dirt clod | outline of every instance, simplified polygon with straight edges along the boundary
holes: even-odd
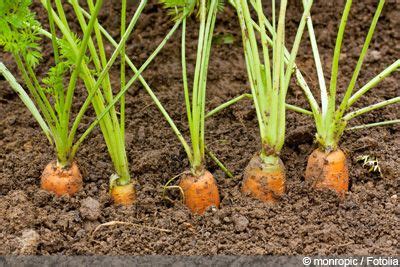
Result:
[[[19,239],[20,243],[20,247],[19,254],[24,255],[28,255],[35,254],[37,250],[37,246],[38,246],[40,239],[40,235],[34,230],[31,229],[27,230],[23,230],[22,235]]]
[[[98,219],[100,217],[101,213],[100,204],[97,200],[90,197],[87,197],[87,198],[81,201],[81,206],[79,210],[82,217],[86,219],[91,220],[93,221]]]
[[[235,214],[233,217],[233,221],[235,229],[235,231],[240,232],[242,232],[246,230],[249,223],[249,220],[244,216],[239,214]]]

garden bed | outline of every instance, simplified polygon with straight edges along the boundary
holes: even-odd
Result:
[[[84,189],[73,197],[58,198],[40,189],[40,174],[53,155],[47,140],[28,111],[6,81],[0,80],[1,131],[0,136],[0,212],[0,254],[64,254],[71,255],[94,254],[171,254],[175,255],[258,254],[290,255],[295,254],[376,254],[399,255],[400,177],[400,126],[390,126],[347,132],[343,140],[343,147],[348,156],[351,181],[350,191],[342,201],[335,194],[310,190],[303,177],[308,155],[317,146],[313,143],[315,131],[311,118],[288,111],[287,138],[281,157],[287,169],[287,193],[277,205],[269,205],[244,197],[240,192],[241,174],[253,154],[257,152],[259,142],[256,115],[250,100],[244,100],[207,120],[207,145],[236,176],[230,179],[210,160],[209,169],[217,179],[221,195],[221,206],[219,210],[208,210],[204,216],[192,215],[180,201],[177,192],[168,196],[175,202],[163,199],[163,184],[189,166],[184,150],[146,92],[136,82],[127,95],[127,149],[133,177],[138,180],[138,201],[133,207],[114,207],[108,194],[108,181],[113,169],[100,130],[95,130],[82,146],[77,156],[84,178]],[[209,110],[238,95],[249,91],[239,28],[233,9],[226,6],[225,13],[219,15],[216,26],[216,35],[234,34],[233,44],[218,44],[213,47],[208,78],[207,104]],[[181,130],[187,133],[187,129],[180,67],[179,34],[176,34],[144,73],[144,77],[160,98]],[[389,0],[383,11],[360,78],[361,85],[400,57],[400,6]],[[126,48],[134,63],[142,63],[162,39],[172,24],[159,4],[149,3]],[[339,90],[348,84],[373,13],[375,1],[354,1],[341,58],[343,63],[339,75]],[[341,8],[327,1],[316,1],[312,11],[322,59],[327,66],[330,62]],[[400,73],[395,73],[382,82],[376,90],[367,94],[357,105],[376,103],[399,95]],[[297,63],[312,86],[317,84],[310,46],[304,36]],[[360,117],[353,121],[354,125],[398,118],[400,114],[399,104]],[[118,28],[118,9],[108,1],[99,19],[107,29]],[[383,174],[369,173],[356,158],[362,154],[377,157]],[[300,5],[289,2],[288,36],[294,36]],[[308,107],[300,89],[293,81],[288,98],[288,103]],[[197,25],[190,20],[191,29],[188,33],[189,62],[194,63]],[[17,73],[9,56],[2,53],[0,59],[8,65],[13,73]],[[50,66],[51,48],[47,42],[43,65]],[[76,109],[81,105],[85,91],[81,86],[77,91],[77,98]],[[41,7],[36,9],[39,19],[46,16]],[[101,224],[113,221],[121,222],[96,228]],[[89,117],[82,125],[81,131],[91,121]],[[193,73],[193,63],[188,68],[189,73]]]

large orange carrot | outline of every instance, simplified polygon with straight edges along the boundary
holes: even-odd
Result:
[[[114,204],[119,205],[123,205],[128,206],[133,204],[136,200],[136,191],[134,186],[132,182],[128,184],[124,185],[116,185],[112,186],[111,191],[110,189],[111,196],[114,202]]]
[[[76,163],[77,162],[73,162],[71,166],[62,168],[61,166],[57,165],[56,161],[53,161],[46,166],[41,176],[41,188],[50,192],[54,192],[57,196],[66,195],[71,196],[80,190],[81,190],[83,182],[82,180],[82,176]]]
[[[325,152],[320,149],[316,149],[309,157],[305,175],[305,179],[308,181],[311,181],[314,187],[320,189],[329,189],[335,191],[337,194],[342,195],[348,191],[349,183],[349,177],[346,159],[346,157],[342,150],[338,149],[334,151],[330,152]]]
[[[301,39],[311,7],[313,1],[308,1],[304,8],[291,52],[286,51],[285,44],[286,19],[287,1],[280,1],[279,15],[276,19],[277,27],[261,27],[255,31],[253,25],[254,21],[266,21],[267,17],[264,11],[261,1],[257,1],[260,5],[249,5],[247,1],[233,0],[237,8],[237,13],[242,34],[242,38],[248,76],[248,80],[251,85],[253,100],[258,122],[261,145],[261,150],[259,154],[252,158],[245,170],[242,191],[247,194],[264,202],[274,203],[285,193],[285,168],[278,156],[282,149],[285,141],[286,125],[286,109],[292,109],[301,113],[310,114],[308,110],[290,107],[286,102],[287,93],[295,65],[295,61]],[[266,36],[272,36],[276,36],[271,40]],[[270,28],[270,34],[266,30]],[[264,53],[271,50],[271,53]]]
[[[184,175],[181,179],[179,185],[183,191],[184,195],[184,202],[187,207],[194,213],[202,215],[206,209],[211,206],[219,207],[220,199],[217,185],[215,180],[212,174],[208,171],[204,171],[201,175],[197,176],[193,175],[192,173]]]
[[[285,192],[285,169],[283,164],[281,160],[275,165],[268,165],[263,163],[259,155],[255,155],[250,161],[244,172],[244,177],[242,189],[244,193],[249,195],[264,202],[268,202],[273,203],[277,201]]]

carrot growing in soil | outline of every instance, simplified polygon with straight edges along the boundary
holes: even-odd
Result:
[[[155,50],[138,70],[129,59],[125,52],[125,44],[147,2],[146,0],[141,0],[129,24],[126,26],[126,16],[127,2],[122,0],[120,33],[121,39],[118,44],[103,27],[96,20],[94,24],[95,37],[89,39],[89,48],[90,56],[93,60],[93,64],[85,64],[85,70],[80,76],[84,83],[89,95],[77,116],[82,116],[92,102],[97,117],[82,135],[85,138],[95,126],[99,124],[103,134],[116,173],[110,177],[110,192],[115,204],[130,205],[135,202],[136,198],[134,183],[130,175],[127,155],[125,145],[125,102],[124,95],[127,91],[138,78],[147,89],[148,86],[141,74],[160,51],[167,41],[178,28],[180,21],[177,21],[170,31]],[[83,9],[76,0],[71,0],[68,2],[72,5],[82,30],[88,27],[85,19],[92,20],[91,14],[94,7],[92,0],[88,0],[88,5],[90,13]],[[121,57],[120,74],[120,91],[114,96],[110,81],[109,70],[119,55]],[[56,24],[61,32],[65,32],[68,27],[68,23],[63,19],[65,15],[62,9],[57,7],[56,11],[51,8],[48,9],[53,16]],[[107,59],[103,36],[116,48],[108,60]],[[135,74],[127,82],[126,77],[126,65],[126,61]],[[74,48],[73,38],[68,38],[67,43]],[[119,101],[119,110],[117,110],[117,105]],[[42,31],[43,34],[48,35],[48,33]]]
[[[94,32],[94,38],[90,35],[87,42],[89,55],[83,63],[78,76],[83,82],[88,92],[88,96],[77,114],[77,121],[72,124],[71,132],[74,133],[78,130],[78,123],[88,108],[92,105],[95,111],[96,115],[100,115],[108,104],[113,98],[113,93],[111,85],[109,71],[115,61],[121,53],[125,55],[125,43],[139,18],[140,15],[145,6],[146,1],[141,1],[127,28],[125,30],[125,17],[123,18],[121,28],[121,40],[117,47],[108,60],[105,48],[100,31],[97,18],[92,15],[99,0],[94,5],[93,0],[88,0],[87,2],[91,15],[88,23],[82,12],[77,0],[71,0],[70,3],[74,11],[80,27],[83,32],[91,26]],[[103,116],[100,121],[96,120],[100,127],[112,161],[116,172],[111,179],[111,194],[114,200],[118,204],[132,204],[136,198],[135,189],[130,176],[127,156],[125,147],[124,122],[125,117],[124,100],[122,99],[120,104],[119,117],[118,114],[116,104],[111,107],[108,113]],[[71,56],[75,56],[79,46],[75,40],[75,35],[70,29],[63,6],[60,0],[55,0],[55,9],[50,5],[46,5],[45,0],[41,0],[42,4],[44,5],[58,30],[62,33],[65,39],[60,40],[70,48],[71,52]],[[125,74],[124,67],[122,64],[121,69],[121,87],[125,85]],[[94,127],[90,126],[87,131],[83,133],[82,138],[87,137],[90,132]],[[122,16],[126,15],[126,2],[125,5],[122,5]],[[84,139],[80,138],[77,142],[78,144]],[[94,22],[90,25],[90,21]]]
[[[0,2],[0,44],[6,52],[11,53],[15,61],[30,94],[28,94],[9,71],[4,64],[0,61],[0,71],[16,92],[37,121],[50,143],[56,151],[57,159],[46,166],[41,177],[41,187],[58,195],[72,195],[82,188],[82,177],[75,159],[76,153],[81,142],[74,143],[76,132],[70,128],[71,107],[78,76],[85,58],[85,53],[88,46],[89,37],[93,30],[94,23],[102,5],[102,1],[98,1],[92,11],[92,19],[88,22],[88,26],[83,32],[83,40],[74,39],[77,43],[76,54],[71,56],[69,47],[62,42],[58,42],[55,37],[54,22],[50,14],[49,18],[55,65],[48,71],[47,76],[40,81],[35,71],[41,58],[40,37],[39,33],[42,29],[34,14],[30,9],[31,0],[5,0]],[[73,123],[79,126],[80,118],[76,117]],[[64,87],[68,76],[69,78],[68,86]],[[43,4],[50,5],[50,1],[48,0]]]
[[[352,2],[351,0],[347,0],[343,12],[336,40],[332,64],[329,91],[325,83],[324,73],[318,50],[318,48],[311,17],[307,21],[307,25],[317,72],[321,97],[321,107],[317,102],[309,87],[302,76],[300,71],[296,71],[297,79],[307,98],[311,107],[317,131],[316,139],[319,146],[309,157],[305,175],[305,179],[311,182],[315,188],[331,189],[341,195],[348,191],[349,185],[349,176],[345,153],[339,148],[338,144],[350,120],[356,117],[382,107],[392,104],[400,102],[400,96],[395,97],[363,108],[348,112],[351,107],[357,100],[371,89],[378,85],[382,80],[400,67],[400,60],[398,59],[391,65],[376,76],[354,93],[353,92],[355,88],[360,71],[377,23],[384,4],[384,0],[380,0],[376,10],[352,76],[348,86],[341,101],[338,105],[336,100],[339,63],[340,52],[345,29]],[[361,129],[373,126],[386,125],[392,123],[398,123],[399,119],[352,127],[347,129]],[[308,5],[308,0],[303,0],[303,5]]]
[[[191,211],[195,213],[202,214],[208,207],[212,206],[219,207],[220,199],[217,184],[212,174],[206,169],[205,162],[205,113],[206,91],[207,73],[213,34],[217,12],[221,3],[217,0],[206,1],[206,0],[179,1],[171,0],[163,0],[165,7],[170,9],[176,20],[182,17],[181,59],[185,102],[190,134],[191,148],[173,124],[170,118],[166,116],[167,119],[180,140],[186,152],[191,165],[190,171],[186,172],[181,179],[179,185],[183,192],[184,196],[184,202]],[[194,74],[192,90],[190,95],[189,89],[186,62],[186,50],[185,46],[186,34],[186,24],[187,16],[193,12],[198,5],[198,14],[200,23],[196,62]]]
[[[265,24],[266,18],[263,12],[262,1],[235,0],[230,3],[236,8],[242,32],[243,45],[248,75],[257,116],[261,138],[261,151],[252,158],[245,170],[242,191],[247,194],[262,201],[273,203],[285,193],[285,169],[283,163],[279,157],[285,138],[285,122],[286,96],[300,42],[312,3],[312,0],[306,5],[296,34],[293,46],[285,66],[285,19],[287,4],[285,0],[281,0],[277,25],[275,25],[275,1],[273,1],[272,15],[273,19],[273,28],[276,33],[271,39],[267,36]],[[249,4],[253,6],[257,19],[253,21]],[[294,110],[308,114],[309,112],[299,108]],[[258,40],[257,30],[261,34]]]

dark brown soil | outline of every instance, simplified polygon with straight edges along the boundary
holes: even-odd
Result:
[[[189,166],[183,149],[145,91],[137,83],[127,96],[127,146],[132,175],[138,180],[138,202],[132,208],[114,207],[108,196],[108,179],[112,172],[112,166],[99,130],[95,131],[82,147],[77,158],[84,176],[84,189],[75,196],[58,198],[39,189],[39,177],[46,164],[53,160],[54,154],[33,118],[6,82],[0,80],[1,129],[0,134],[0,212],[0,254],[63,254],[72,255],[95,254],[162,254],[195,255],[232,254],[314,254],[399,254],[400,126],[384,127],[345,133],[340,147],[348,154],[351,180],[351,187],[343,202],[331,193],[311,191],[303,179],[307,157],[316,146],[313,142],[315,132],[312,119],[288,111],[287,141],[281,156],[287,170],[287,193],[277,205],[271,206],[246,198],[240,193],[241,173],[259,146],[257,123],[251,102],[247,100],[218,114],[207,122],[207,139],[209,148],[222,160],[235,175],[233,179],[227,178],[212,161],[208,161],[208,168],[217,179],[221,195],[221,206],[219,210],[208,210],[204,216],[193,216],[172,192],[173,204],[162,199],[162,187],[170,178],[186,170]],[[217,21],[216,34],[232,33],[235,38],[234,44],[217,45],[213,48],[210,66],[208,88],[208,109],[212,108],[232,97],[248,91],[247,79],[237,22],[233,8],[227,7]],[[180,128],[187,134],[181,82],[178,32],[151,65],[144,75]],[[397,1],[387,1],[361,75],[360,86],[400,57],[400,8]],[[347,85],[375,8],[376,0],[354,1],[342,54],[339,87],[343,88]],[[172,25],[159,5],[148,4],[127,51],[137,64],[144,61]],[[314,20],[324,65],[329,66],[343,1],[316,1],[313,8]],[[396,73],[357,103],[357,107],[398,96],[400,75]],[[316,85],[312,56],[305,37],[298,61],[310,84]],[[399,105],[368,114],[351,123],[355,125],[400,117]],[[370,172],[355,160],[359,155],[370,155],[378,158],[382,171],[382,176]],[[110,0],[100,20],[110,29],[118,27],[118,7],[112,8]],[[287,36],[293,36],[300,6],[290,2]],[[299,88],[293,82],[288,102],[307,107],[306,103]],[[188,38],[190,59],[193,63],[197,27],[193,20],[189,22],[192,28]],[[16,70],[9,55],[1,53],[0,58],[16,74]],[[45,52],[43,74],[50,63],[51,53],[47,44]],[[98,225],[112,221],[129,222],[125,224],[106,225],[94,231]],[[82,102],[84,89],[78,88],[76,107]],[[37,8],[38,13],[45,19],[44,10]]]

